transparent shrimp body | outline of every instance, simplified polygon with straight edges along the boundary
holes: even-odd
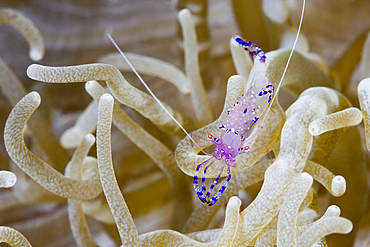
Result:
[[[265,63],[266,59],[264,52],[256,45],[249,41],[245,41],[237,37],[235,40],[247,51],[254,57],[253,77],[251,86],[247,92],[238,98],[238,100],[231,109],[227,111],[228,115],[223,123],[219,128],[223,130],[220,139],[209,134],[208,139],[216,145],[211,157],[197,166],[193,182],[193,185],[200,200],[210,206],[214,205],[222,195],[231,178],[231,168],[236,166],[235,160],[238,155],[249,151],[249,147],[244,145],[245,140],[250,137],[254,127],[260,119],[267,107],[271,102],[274,91],[274,86],[268,80],[266,73],[266,67]],[[207,191],[205,183],[205,176],[209,168],[216,163],[222,164],[218,175]],[[219,180],[222,172],[226,166],[228,175],[225,181],[221,187],[211,199],[210,197],[213,189]],[[202,180],[202,187],[201,189],[198,180],[199,169],[205,165]]]

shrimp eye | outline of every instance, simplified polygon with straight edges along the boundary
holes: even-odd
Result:
[[[249,152],[249,148],[250,150],[249,146],[245,146],[244,149],[246,152]]]
[[[208,139],[211,140],[213,139],[213,136],[212,135],[208,135]]]

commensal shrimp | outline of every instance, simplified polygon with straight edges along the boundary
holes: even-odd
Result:
[[[303,0],[303,6],[299,25],[296,37],[291,52],[280,80],[276,89],[268,80],[266,73],[266,57],[264,52],[256,45],[249,41],[245,41],[238,37],[234,40],[249,53],[254,58],[253,77],[251,85],[247,92],[239,97],[238,100],[231,109],[227,111],[227,116],[224,123],[219,126],[223,131],[219,138],[208,135],[208,140],[217,145],[212,153],[211,157],[197,166],[195,175],[193,181],[193,185],[200,200],[210,206],[214,205],[222,195],[231,179],[231,167],[236,167],[235,161],[237,156],[243,153],[249,152],[249,146],[243,144],[247,141],[252,145],[257,137],[258,133],[252,135],[252,131],[256,124],[263,125],[264,118],[261,118],[263,114],[267,114],[278,92],[286,72],[298,40],[303,18],[305,6],[305,0]],[[109,38],[144,86],[152,96],[164,110],[183,131],[187,136],[200,150],[204,152],[201,147],[197,144],[192,137],[184,128],[168,111],[150,89],[109,34],[107,34]],[[205,177],[208,169],[215,163],[220,163],[221,167],[218,175],[211,185],[207,192],[205,181]],[[224,183],[217,193],[210,199],[212,191],[220,178],[222,173],[226,166],[228,175]],[[204,173],[202,179],[202,188],[200,188],[198,181],[198,176],[200,168],[207,165],[204,169]]]
[[[280,80],[276,89],[268,80],[266,73],[266,57],[264,52],[256,45],[249,41],[245,41],[238,37],[234,40],[254,57],[253,77],[251,85],[247,92],[238,98],[238,100],[231,109],[227,111],[227,116],[224,123],[219,126],[223,131],[219,139],[208,134],[208,140],[212,142],[216,145],[211,157],[197,166],[193,181],[193,185],[199,199],[210,206],[214,205],[222,195],[231,179],[231,167],[236,167],[235,161],[237,156],[243,153],[249,152],[249,146],[244,146],[246,138],[251,139],[251,146],[258,135],[258,131],[253,137],[251,134],[254,126],[260,121],[259,125],[263,124],[264,118],[260,119],[263,114],[267,114],[278,92],[288,67],[297,43],[300,32],[304,14],[305,4],[305,0],[303,0],[302,10],[299,25],[292,49]],[[218,175],[211,185],[208,192],[205,183],[205,176],[209,168],[217,161],[221,161],[221,167]],[[222,172],[226,166],[228,175],[225,181],[217,193],[210,199],[211,193],[221,176]],[[208,164],[204,169],[204,173],[202,179],[202,188],[200,188],[198,181],[198,176],[200,168]]]
[[[254,127],[260,119],[265,110],[271,102],[274,91],[274,86],[268,80],[266,73],[266,57],[264,52],[255,44],[249,41],[245,41],[237,37],[234,40],[254,57],[254,74],[251,86],[247,92],[238,98],[238,100],[231,109],[227,111],[227,116],[224,123],[219,126],[223,131],[219,139],[209,134],[207,139],[217,145],[212,153],[212,157],[197,166],[195,175],[193,181],[193,185],[199,199],[210,206],[214,205],[223,193],[231,178],[231,174],[230,167],[235,167],[235,160],[238,155],[244,153],[249,152],[249,146],[244,146],[245,139],[250,136]],[[209,168],[217,161],[221,161],[221,168],[219,174],[207,191],[205,183],[205,176]],[[211,193],[221,176],[222,172],[226,166],[228,175],[224,183],[217,193],[210,199]],[[198,181],[198,176],[200,168],[207,164],[209,164],[205,167],[202,179],[202,188],[200,188]]]

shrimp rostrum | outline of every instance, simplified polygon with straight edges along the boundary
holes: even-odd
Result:
[[[250,88],[245,93],[240,95],[232,107],[228,110],[225,118],[219,120],[219,127],[218,136],[210,134],[205,138],[194,135],[192,136],[200,140],[198,144],[206,146],[213,143],[216,146],[211,155],[204,155],[204,160],[197,165],[194,176],[193,185],[199,199],[210,206],[214,205],[222,195],[231,179],[232,175],[232,169],[237,166],[236,160],[238,156],[250,151],[250,147],[255,141],[264,120],[264,114],[268,108],[272,101],[275,87],[269,82],[266,72],[266,57],[264,52],[255,44],[249,41],[245,41],[236,36],[235,41],[251,55],[254,60],[253,75]],[[212,184],[207,188],[205,181],[211,167],[216,175]],[[225,171],[227,177],[218,191],[212,194],[213,190],[221,177],[225,175]],[[176,161],[180,158],[178,155],[182,151],[184,143],[180,141],[179,149],[176,153]],[[203,170],[202,178],[200,180],[199,173]],[[187,145],[193,145],[191,142]],[[201,185],[198,181],[201,180]]]

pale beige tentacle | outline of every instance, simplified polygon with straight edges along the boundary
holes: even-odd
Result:
[[[40,95],[35,92],[31,92],[24,97],[13,109],[6,123],[4,133],[4,140],[7,151],[9,155],[16,164],[33,179],[46,189],[58,195],[66,198],[84,200],[95,198],[101,191],[101,187],[96,168],[86,173],[90,175],[83,180],[76,180],[67,178],[58,172],[45,162],[33,154],[25,145],[23,134],[27,120],[40,104],[41,102]]]
[[[298,217],[298,211],[300,206],[311,186],[314,179],[307,173],[303,173],[299,175],[289,191],[285,197],[283,202],[278,216],[277,233],[277,246],[294,246],[297,242],[297,234],[296,230]]]
[[[322,219],[315,222],[302,234],[298,241],[296,246],[303,247],[311,247],[322,238],[330,234],[335,233],[348,234],[352,229],[352,222],[347,219],[340,217],[329,217]]]
[[[192,205],[190,200],[187,199],[191,197],[190,187],[189,187],[190,179],[184,175],[176,164],[174,156],[168,156],[171,154],[171,150],[165,145],[146,131],[140,125],[135,122],[116,104],[114,104],[113,111],[113,124],[131,140],[136,145],[153,160],[164,173],[169,181],[175,197],[175,207],[183,213],[179,214],[175,213],[173,221],[173,225],[174,229],[179,230],[182,228],[185,221],[190,214],[192,209]],[[102,86],[95,81],[88,81],[85,86],[88,93],[98,102],[100,98],[106,91]]]
[[[370,78],[366,78],[361,81],[358,86],[358,96],[361,109],[363,116],[364,123],[365,129],[366,145],[368,150],[370,151]]]
[[[41,60],[43,58],[45,49],[44,41],[39,30],[32,22],[32,21],[25,16],[20,12],[16,10],[8,8],[0,8],[0,24],[8,24],[16,28],[26,39],[30,46],[30,50],[29,55],[32,60],[37,61]]]
[[[231,197],[226,209],[226,214],[224,226],[219,235],[219,237],[211,242],[204,243],[193,239],[188,236],[198,236],[196,235],[191,235],[187,236],[177,232],[170,230],[160,230],[140,235],[140,239],[143,246],[149,246],[153,245],[164,246],[223,246],[229,246],[233,240],[235,236],[235,232],[237,228],[239,220],[239,209],[241,202],[237,197]],[[216,233],[213,230],[212,233]],[[203,238],[205,236],[202,234]]]
[[[110,90],[114,96],[119,102],[137,110],[138,112],[149,119],[159,127],[168,132],[178,134],[182,133],[180,129],[151,96],[137,89],[127,82],[119,70],[115,66],[107,64],[95,63],[97,64],[88,64],[75,66],[55,67],[51,67],[34,64],[29,66],[27,70],[27,75],[33,79],[51,83],[64,83],[85,82],[93,80],[105,80]],[[193,123],[192,121],[173,109],[165,103],[161,102],[166,108],[182,125],[186,126]]]
[[[2,170],[0,172],[0,188],[9,188],[13,186],[16,183],[17,179],[16,175],[13,172]]]
[[[360,110],[354,107],[352,107],[341,111],[330,114],[321,118],[317,119],[310,123],[309,128],[310,133],[315,136],[316,136],[329,131],[345,127],[355,126],[361,123],[362,119],[362,114]]]
[[[167,81],[171,83],[176,86],[179,91],[184,94],[189,94],[191,90],[188,79],[182,71],[175,66],[171,64],[161,60],[154,58],[132,53],[125,52],[127,59],[131,62],[133,66],[140,74],[144,74],[158,77]],[[120,53],[113,53],[100,57],[97,62],[111,64],[115,66],[119,69],[123,71],[132,71],[131,67],[128,65]]]
[[[96,101],[92,101],[84,110],[78,118],[74,126],[68,129],[62,134],[60,138],[60,142],[64,148],[74,148],[78,146],[86,135],[94,132],[96,128],[97,120],[98,105]]]
[[[195,28],[191,14],[191,12],[187,9],[183,9],[178,13],[178,17],[180,24],[182,28],[182,32],[184,41],[185,65],[185,69],[186,75],[189,80],[191,87],[191,98],[197,120],[200,126],[204,126],[206,124],[211,122],[212,120],[211,110],[200,73],[198,57],[199,53]]]
[[[81,247],[86,246],[90,246],[94,247],[98,246],[93,238],[89,229],[86,222],[82,207],[82,202],[78,200],[68,199],[68,215],[70,223],[71,230],[77,245]],[[75,151],[71,161],[67,166],[65,172],[66,177],[72,178],[77,180],[82,179],[84,165],[96,166],[97,164],[96,159],[91,157],[86,157],[88,152],[92,146],[95,142],[95,138],[92,134],[87,134],[83,139],[81,143]]]
[[[35,112],[32,118],[27,122],[34,136],[37,140],[39,144],[45,151],[59,170],[62,171],[70,158],[69,154],[61,147],[58,140],[53,133],[51,126],[48,120],[39,112]],[[26,89],[18,78],[5,62],[0,58],[0,85],[1,91],[5,96],[12,106],[16,105],[27,93]]]
[[[346,190],[346,181],[344,177],[339,175],[335,175],[326,168],[323,166],[312,161],[308,160],[307,159],[306,167],[305,165],[304,171],[309,173],[313,178],[325,187],[329,192],[331,194],[334,196],[338,197],[344,194]]]
[[[138,234],[134,223],[130,213],[121,192],[116,179],[112,162],[111,145],[110,139],[112,118],[114,101],[113,97],[109,94],[103,94],[99,101],[98,115],[97,134],[96,138],[97,140],[97,148],[98,164],[101,182],[103,189],[117,226],[123,246],[140,246]]]
[[[256,241],[254,246],[257,247],[273,246],[276,242],[277,234],[277,224],[278,218],[276,215],[269,223],[261,232]]]
[[[32,247],[32,246],[29,242],[21,233],[14,229],[9,227],[1,226],[0,227],[0,243],[6,243],[13,247]]]
[[[287,120],[282,131],[280,150],[279,155],[273,164],[267,170],[265,174],[265,180],[261,190],[256,198],[242,213],[242,218],[238,234],[233,244],[235,246],[246,245],[252,241],[263,227],[270,222],[277,213],[283,201],[285,193],[287,193],[296,177],[302,172],[308,155],[312,145],[313,137],[308,131],[308,126],[312,121],[335,111],[345,101],[343,97],[335,91],[331,89],[320,87],[309,89],[302,93],[299,98],[287,111]]]

